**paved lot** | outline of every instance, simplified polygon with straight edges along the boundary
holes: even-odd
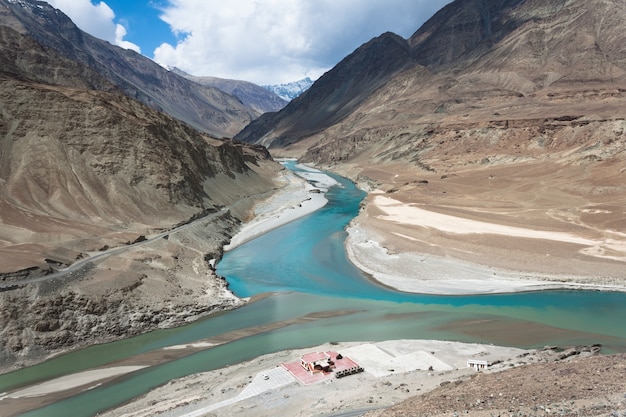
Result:
[[[276,367],[261,373],[257,374],[250,384],[244,388],[244,389],[236,398],[240,399],[248,398],[266,391],[284,386],[296,381],[295,377],[289,373],[286,369],[281,366]],[[267,379],[263,376],[267,376]]]
[[[279,366],[257,374],[250,384],[245,387],[237,396],[223,401],[196,409],[180,415],[180,417],[200,417],[210,412],[223,407],[254,396],[273,389],[295,382],[296,378],[288,372],[285,368]]]
[[[431,366],[434,371],[445,371],[453,369],[453,367],[437,358],[433,354],[422,351],[416,351],[408,353],[399,353],[395,355],[391,352],[387,352],[373,344],[362,344],[344,350],[345,355],[349,356],[359,363],[360,366],[364,367],[365,371],[377,377],[381,377],[396,373],[403,373],[418,370],[428,370]]]
[[[342,359],[336,359],[337,352],[328,352],[336,365],[335,372],[310,374],[300,365],[300,361],[289,362],[258,373],[244,389],[235,397],[213,404],[196,404],[187,408],[182,407],[170,413],[165,413],[160,417],[201,417],[210,412],[269,391],[297,382],[306,385],[326,380],[334,380],[337,371],[355,366],[361,366],[368,373],[375,377],[382,377],[394,374],[400,374],[417,370],[427,371],[431,366],[434,371],[440,372],[466,366],[465,361],[467,357],[483,356],[484,347],[463,346],[463,352],[455,355],[462,359],[452,360],[455,356],[445,353],[455,346],[447,342],[431,341],[421,341],[421,349],[416,349],[413,343],[409,342],[396,341],[392,343],[381,342],[376,344],[366,343],[341,349]]]

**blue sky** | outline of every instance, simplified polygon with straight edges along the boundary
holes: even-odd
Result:
[[[169,24],[160,19],[161,11],[168,3],[163,1],[105,0],[105,2],[115,13],[115,22],[119,23],[124,26],[127,32],[125,39],[139,46],[143,53],[152,58],[153,51],[164,42],[172,44],[176,44],[178,40],[170,28]]]
[[[246,80],[261,84],[276,84],[299,80],[308,76],[315,79],[327,71],[362,44],[386,31],[391,31],[407,38],[438,10],[451,0],[47,0],[50,4],[66,13],[82,30],[122,47],[135,50],[165,66],[174,66],[194,75]]]

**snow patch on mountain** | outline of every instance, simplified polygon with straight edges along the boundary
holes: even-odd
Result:
[[[283,84],[273,85],[264,85],[263,88],[273,92],[279,96],[286,101],[290,101],[294,99],[304,92],[313,84],[313,80],[307,77],[301,80]]]

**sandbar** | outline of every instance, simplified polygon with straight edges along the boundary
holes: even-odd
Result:
[[[76,373],[56,378],[21,390],[15,391],[7,395],[0,397],[0,401],[6,398],[13,399],[36,397],[42,396],[62,391],[69,390],[104,380],[110,378],[134,372],[147,366],[115,366],[111,367],[91,370]]]
[[[349,235],[345,244],[348,257],[354,265],[382,284],[407,292],[445,295],[499,293],[556,289],[585,289],[626,291],[623,280],[570,274],[536,271],[543,265],[548,265],[552,259],[549,254],[529,256],[528,252],[545,246],[565,248],[571,253],[604,261],[618,263],[626,261],[626,235],[618,232],[607,231],[602,238],[582,236],[567,232],[534,229],[488,222],[429,210],[416,204],[407,204],[382,194],[372,194],[367,206],[368,212],[360,214],[347,229]],[[503,259],[496,259],[475,243],[476,239],[485,239],[485,235],[494,242],[517,242],[517,251],[511,251],[510,263],[514,264],[517,256],[528,255],[534,269],[508,268],[494,266],[497,260],[501,266]],[[444,240],[462,242],[464,251],[442,247],[440,242]],[[484,260],[480,264],[463,258]]]
[[[328,202],[325,195],[329,188],[338,183],[329,176],[316,169],[300,165],[296,165],[303,172],[296,172],[285,169],[278,181],[283,183],[282,187],[268,199],[255,205],[249,222],[245,223],[238,232],[224,248],[225,252],[231,250],[261,235],[309,214],[325,206]]]
[[[347,229],[348,235],[345,246],[349,260],[358,268],[380,283],[404,292],[447,295],[501,293],[558,289],[590,289],[626,291],[624,280],[614,279],[601,279],[572,274],[525,270],[517,265],[506,268],[508,261],[501,259],[499,264],[477,252],[468,257],[437,254],[438,250],[427,251],[423,248],[437,246],[436,241],[420,240],[413,231],[422,229],[445,235],[449,238],[471,240],[473,236],[492,236],[498,239],[510,240],[514,238],[538,246],[547,242],[552,245],[572,246],[582,255],[619,263],[626,261],[626,233],[608,231],[601,237],[580,236],[574,233],[515,226],[461,217],[434,211],[416,204],[407,204],[375,190],[370,193],[365,208]],[[250,222],[244,224],[224,250],[230,250],[261,235],[315,211],[327,203],[324,193],[337,182],[319,170],[299,164],[300,173],[284,170],[281,180],[285,185],[269,199],[255,205]],[[476,258],[484,259],[484,262],[475,262]],[[511,262],[518,253],[512,253]],[[470,244],[468,253],[474,249]],[[464,255],[458,251],[453,255]]]

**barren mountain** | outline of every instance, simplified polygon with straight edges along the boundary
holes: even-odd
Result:
[[[2,77],[0,85],[3,119],[0,129],[2,142],[1,169],[2,240],[11,247],[29,242],[53,246],[82,245],[74,239],[131,229],[146,230],[171,226],[206,210],[214,210],[234,200],[240,192],[237,176],[254,174],[247,165],[268,158],[265,152],[204,136],[193,129],[122,95],[30,83]],[[15,255],[3,257],[1,273],[36,265],[43,266],[45,251],[21,262]],[[213,187],[228,178],[237,189],[231,197],[226,186],[218,192]],[[272,185],[258,177],[262,192]],[[258,191],[252,186],[249,193],[254,195]]]
[[[188,79],[202,85],[216,88],[238,98],[244,104],[261,114],[268,112],[275,112],[283,108],[288,103],[274,93],[256,84],[247,81],[226,79],[208,76],[194,76],[176,68],[170,68],[171,71]]]
[[[149,59],[133,51],[123,49],[96,38],[82,31],[64,14],[45,2],[33,0],[0,0],[0,25],[12,29],[44,47],[55,51],[59,56],[82,65],[110,82],[131,98],[135,99],[158,111],[162,111],[198,129],[209,133],[216,137],[231,137],[250,121],[258,116],[259,112],[243,104],[233,96],[213,87],[200,86],[163,68]],[[72,81],[62,78],[56,78],[51,81],[55,84],[72,87]],[[40,75],[32,70],[29,75],[35,79]],[[100,88],[98,82],[92,82],[94,89]],[[43,66],[38,66],[40,70],[47,71]]]
[[[336,148],[347,148],[343,159],[356,156],[346,143],[367,134],[380,138],[425,130],[451,122],[451,118],[461,118],[460,122],[504,122],[508,119],[540,119],[544,116],[565,117],[589,115],[612,115],[620,107],[626,75],[626,46],[622,17],[625,10],[623,2],[599,0],[593,2],[560,0],[548,3],[526,0],[464,0],[453,2],[432,17],[408,40],[387,33],[362,46],[316,82],[309,91],[277,114],[253,122],[236,136],[242,140],[267,144],[277,148],[307,138],[307,144],[293,147],[296,153],[332,142]],[[597,101],[610,98],[609,108]],[[330,161],[337,157],[328,155],[323,159]]]
[[[215,138],[127,96],[120,85],[101,73],[102,66],[89,66],[76,56],[84,50],[73,46],[89,45],[102,59],[128,54],[141,66],[139,56],[106,45],[76,30],[62,14],[55,12],[63,27],[47,23],[52,9],[44,3],[2,1],[0,9],[0,79],[0,369],[41,360],[51,353],[134,334],[158,327],[169,327],[239,303],[213,271],[214,262],[255,200],[277,187],[273,180],[281,168],[263,148]],[[16,13],[42,20],[40,29],[50,30],[50,42],[59,41],[57,46],[38,42],[45,34],[31,35],[12,18]],[[104,255],[56,279],[27,284],[23,280],[46,276],[60,268]],[[192,89],[191,83],[172,74],[172,84]],[[162,80],[153,79],[155,92]],[[114,257],[106,256],[118,248]],[[94,57],[83,55],[85,62]],[[173,232],[181,224],[189,225]]]
[[[36,360],[53,351],[126,336],[159,327],[176,325],[214,310],[238,304],[238,300],[227,293],[225,282],[215,276],[212,266],[255,197],[274,188],[273,178],[279,168],[264,150],[211,138],[170,117],[152,110],[120,94],[45,85],[3,77],[0,81],[2,121],[0,125],[0,270],[4,283],[9,284],[0,294],[0,366],[5,367],[13,363]],[[10,286],[15,280],[42,275],[105,251],[144,240],[184,222],[209,214],[212,219],[112,258],[89,264],[64,278],[36,284]]]
[[[236,138],[247,142],[258,143],[275,147],[281,147],[321,131],[339,122],[358,108],[375,91],[387,82],[395,74],[414,65],[407,42],[393,33],[385,33],[362,46],[317,80],[311,88],[292,101],[280,112],[263,115],[237,134]]]

